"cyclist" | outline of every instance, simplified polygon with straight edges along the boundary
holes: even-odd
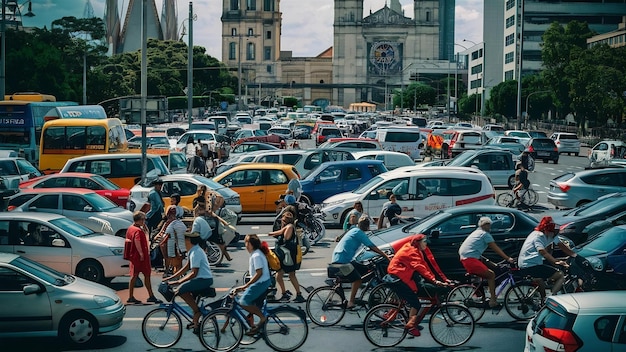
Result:
[[[263,314],[261,310],[254,302],[267,292],[270,286],[271,282],[269,267],[265,254],[269,249],[267,245],[263,246],[258,236],[254,234],[247,234],[244,240],[245,246],[250,255],[249,262],[249,274],[255,273],[246,284],[235,288],[235,292],[245,291],[240,298],[240,303],[243,308],[250,313],[256,315],[260,318],[260,322],[245,334],[252,336],[256,334],[263,325],[267,319]]]
[[[430,250],[427,246],[427,237],[423,234],[417,234],[412,237],[410,241],[404,244],[396,253],[391,260],[387,269],[388,277],[387,281],[391,282],[391,288],[399,297],[407,301],[411,308],[409,314],[409,319],[405,327],[412,336],[420,336],[419,328],[416,328],[417,322],[417,314],[421,306],[417,293],[423,277],[438,286],[446,286],[452,282],[441,271]],[[431,270],[432,266],[443,281],[438,280]]]
[[[463,242],[458,251],[462,265],[466,269],[467,273],[476,275],[487,280],[490,294],[490,299],[489,306],[492,308],[501,308],[497,301],[495,290],[495,275],[494,271],[488,268],[480,259],[484,251],[489,247],[497,254],[510,263],[515,263],[514,259],[504,253],[495,242],[490,233],[492,220],[488,217],[480,217],[478,224],[478,228],[471,233]]]
[[[367,268],[353,260],[358,251],[362,245],[369,247],[373,251],[389,260],[391,259],[375,245],[373,243],[364,231],[369,230],[370,226],[369,218],[365,213],[359,218],[358,227],[355,227],[348,231],[338,243],[333,252],[332,259],[332,264],[351,264],[353,267],[351,272],[345,277],[352,282],[350,297],[346,308],[351,309],[355,306],[355,300],[357,292],[362,282],[361,277],[367,272]]]
[[[185,266],[171,276],[163,279],[165,281],[178,277],[184,273],[188,274],[170,283],[174,285],[179,285],[174,292],[181,297],[193,311],[193,318],[192,325],[194,333],[198,333],[198,324],[201,313],[198,306],[195,301],[193,292],[201,292],[211,287],[213,283],[213,278],[209,263],[205,252],[199,244],[203,241],[198,232],[185,233],[185,245],[187,249],[188,256],[188,260]]]
[[[518,259],[518,265],[520,269],[520,274],[531,276],[538,285],[542,301],[545,302],[546,295],[545,286],[545,279],[549,279],[555,281],[551,291],[553,295],[561,289],[564,281],[564,274],[553,265],[558,265],[567,267],[567,263],[563,261],[555,259],[547,250],[548,246],[552,244],[559,247],[563,252],[572,257],[576,257],[576,253],[572,251],[569,247],[559,240],[555,223],[551,216],[544,216],[533,232],[528,235],[522,246]],[[544,261],[548,261],[552,265],[544,264]]]
[[[530,182],[528,178],[528,170],[524,166],[523,162],[516,162],[516,179],[517,185],[513,188],[513,192],[518,201],[522,198],[519,194],[519,190],[525,190],[530,188]]]

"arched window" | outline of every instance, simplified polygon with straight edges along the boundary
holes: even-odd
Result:
[[[256,10],[257,7],[256,4],[257,1],[255,0],[247,0],[247,10]]]
[[[239,10],[239,0],[231,0],[230,3],[230,10]]]
[[[233,60],[237,59],[236,54],[236,44],[235,42],[231,42],[230,44],[229,42],[229,60]]]
[[[255,60],[255,44],[253,43],[249,43],[247,44],[246,59],[249,60]]]
[[[232,28],[231,31],[231,36],[237,36],[237,30],[236,28]]]
[[[248,36],[253,36],[254,34],[254,32],[253,28],[249,28],[248,31]]]

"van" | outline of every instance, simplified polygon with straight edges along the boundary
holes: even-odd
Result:
[[[327,198],[338,193],[354,190],[360,185],[368,181],[374,177],[388,171],[381,160],[364,160],[340,161],[327,162],[323,163],[312,171],[308,176],[300,181],[302,188],[302,195],[300,200],[310,205],[319,204]]]
[[[97,174],[103,176],[122,188],[130,189],[141,180],[142,172],[142,155],[138,153],[122,153],[118,154],[108,154],[91,155],[73,158],[67,161],[60,173],[69,172],[80,172]],[[147,154],[147,168],[148,176],[152,178],[164,175],[169,175],[170,172],[160,155]]]
[[[419,128],[404,127],[404,128],[391,127],[377,130],[376,134],[376,138],[381,144],[383,150],[401,152],[407,154],[414,160],[420,159],[421,149],[424,143],[421,132]]]
[[[605,140],[596,144],[588,153],[588,157],[590,161],[590,167],[592,168],[603,167],[609,165],[612,160],[626,159],[626,145],[624,142],[615,140]]]
[[[351,192],[340,193],[324,200],[321,208],[324,224],[332,226],[340,226],[356,201],[363,203],[364,213],[369,214],[373,217],[381,213],[383,205],[388,201],[389,195],[396,194],[397,202],[403,209],[402,216],[422,218],[440,209],[471,204],[495,205],[495,192],[487,176],[480,170],[468,167],[449,167],[445,166],[424,168],[413,166],[399,168],[377,176],[370,180]]]

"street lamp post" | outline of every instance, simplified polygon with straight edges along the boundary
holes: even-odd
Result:
[[[4,100],[6,92],[6,14],[6,6],[13,6],[12,15],[15,16],[17,11],[21,11],[18,9],[26,3],[18,6],[16,1],[15,4],[7,4],[7,0],[1,0],[1,6],[0,33],[1,38],[0,41],[0,100]],[[28,12],[23,16],[30,17],[34,17],[35,15],[32,11],[32,2],[29,0],[28,3]]]
[[[189,5],[189,20],[188,24],[189,28],[188,43],[188,50],[187,85],[188,83],[187,91],[188,119],[189,129],[191,129],[192,122],[193,118],[193,57],[193,23],[194,19],[193,8],[193,4],[190,0]]]
[[[540,93],[546,93],[551,91],[545,90],[541,90],[543,91],[538,91],[528,94],[526,101],[526,105],[525,110],[526,114],[525,119],[525,128],[528,128],[529,114],[529,99],[532,95]]]
[[[458,94],[458,78],[459,54],[457,51],[455,61],[455,88],[454,86],[455,92],[455,116],[458,115],[458,103],[459,99]],[[457,46],[464,48],[467,52],[468,48],[463,45],[456,43],[454,44]]]
[[[404,108],[403,105],[403,99],[404,81],[404,71],[409,68],[414,64],[412,63],[411,63],[408,65],[403,69],[402,68],[400,76],[401,82],[401,95],[400,93],[401,101],[401,105],[400,107],[402,112]]]

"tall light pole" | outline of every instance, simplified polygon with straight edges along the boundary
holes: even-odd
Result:
[[[1,0],[1,7],[0,32],[1,39],[0,40],[0,100],[4,100],[6,92],[6,14],[7,16],[6,9],[7,6],[14,6],[11,14],[14,18],[13,21],[18,21],[15,17],[17,12],[20,12],[20,16],[21,18],[21,13],[19,8],[24,5],[17,5],[17,3],[8,5],[6,0]],[[32,11],[32,2],[29,0],[28,3],[28,12],[23,16],[30,17],[34,17],[35,15]]]
[[[456,98],[455,105],[455,117],[458,113],[458,103],[459,99],[458,94],[458,78],[459,54],[457,51],[456,55],[455,64],[456,62],[455,69],[455,100]],[[463,45],[456,43],[454,44],[457,46],[464,48],[467,52],[468,48]]]
[[[414,64],[412,63],[411,63],[405,67],[405,68],[401,70],[401,95],[400,93],[401,99],[401,105],[400,107],[402,112],[404,108],[403,105],[403,99],[404,81],[404,71],[409,68]]]
[[[521,115],[522,93],[522,82],[521,84],[522,76],[522,61],[523,39],[524,17],[524,0],[521,0],[518,10],[519,11],[518,16],[516,16],[519,20],[517,36],[517,42],[518,44],[516,52],[517,62],[517,108],[516,115],[518,123],[518,128],[521,123]]]
[[[142,134],[144,137],[147,135],[146,116],[147,94],[147,32],[148,0],[142,0],[142,14],[141,18],[142,24],[142,32],[141,36],[142,40],[141,53],[141,65],[140,69],[141,73],[141,99],[140,118]],[[142,160],[142,181],[146,181],[147,171],[147,139],[142,138],[141,150]]]
[[[526,106],[525,110],[526,114],[525,121],[525,127],[528,128],[529,114],[528,109],[529,111],[529,99],[532,95],[540,93],[546,93],[551,91],[545,90],[541,90],[543,91],[538,91],[528,94],[526,101]]]
[[[193,8],[193,4],[190,0],[189,5],[189,16],[188,21],[189,30],[188,41],[187,80],[188,88],[187,86],[188,119],[189,129],[191,129],[192,122],[193,118],[193,57],[193,23],[194,19]]]

